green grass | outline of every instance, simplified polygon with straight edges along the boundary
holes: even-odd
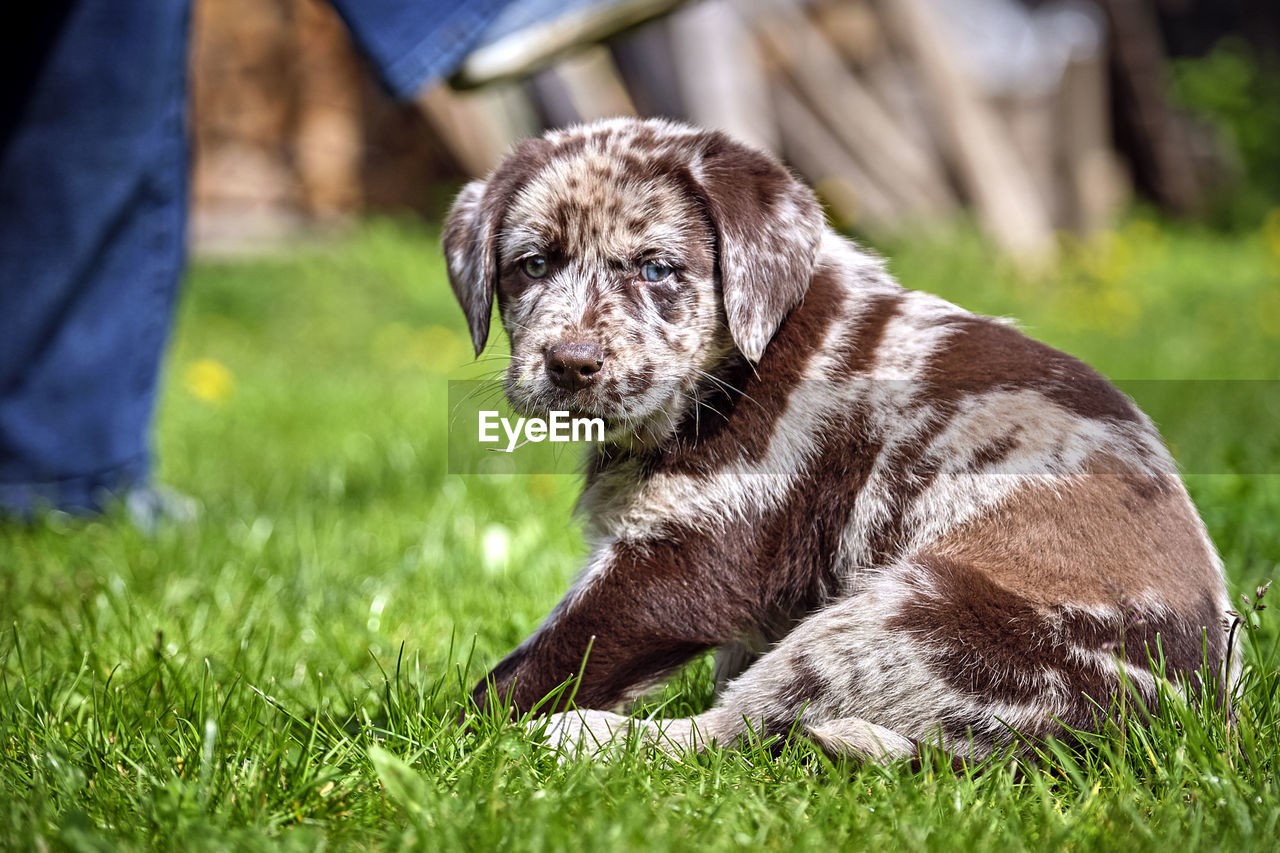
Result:
[[[161,479],[202,500],[200,522],[147,539],[119,522],[51,517],[35,528],[0,526],[0,847],[85,849],[425,848],[430,849],[1133,849],[1277,849],[1280,845],[1280,691],[1273,612],[1255,614],[1235,731],[1213,712],[1168,704],[1149,730],[1135,724],[1080,755],[1054,755],[1037,764],[998,761],[976,773],[940,762],[918,770],[832,764],[803,743],[663,760],[632,743],[606,763],[558,762],[514,728],[486,720],[466,731],[454,725],[466,686],[531,631],[568,584],[585,550],[570,515],[577,483],[567,476],[459,477],[446,474],[447,378],[481,375],[499,362],[471,366],[459,312],[452,303],[433,232],[374,222],[347,241],[278,259],[198,263],[192,271],[169,367],[158,432]],[[1204,419],[1195,395],[1220,386],[1162,380],[1280,380],[1280,231],[1225,238],[1137,223],[1075,250],[1060,271],[1031,282],[1016,276],[964,236],[885,247],[903,281],[979,310],[1019,317],[1033,334],[1084,357],[1118,380],[1144,380],[1181,453],[1198,454],[1189,482],[1240,594],[1275,574],[1280,552],[1280,456],[1275,441],[1276,389],[1262,381],[1245,386],[1246,414]],[[711,701],[707,664],[701,660],[661,692],[666,714],[699,711]]]

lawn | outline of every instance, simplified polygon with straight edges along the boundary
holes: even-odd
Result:
[[[490,721],[459,729],[464,689],[534,628],[571,580],[585,547],[570,515],[577,485],[572,475],[460,476],[448,473],[448,379],[488,375],[501,361],[473,364],[432,229],[373,221],[348,238],[266,259],[198,262],[191,271],[166,377],[157,438],[161,478],[203,503],[199,522],[145,537],[121,523],[51,516],[36,527],[0,527],[0,848],[369,849],[967,849],[1280,849],[1280,682],[1275,611],[1243,614],[1261,628],[1244,632],[1247,662],[1234,730],[1214,711],[1168,703],[1150,729],[1126,726],[1082,753],[956,769],[940,758],[920,768],[834,765],[804,743],[663,759],[632,743],[604,763],[560,762],[514,727]],[[1280,215],[1268,228],[1228,238],[1138,221],[1070,249],[1060,270],[1029,280],[1006,268],[968,237],[953,235],[883,247],[902,280],[980,311],[1017,317],[1032,334],[1087,359],[1128,388],[1162,422],[1227,565],[1236,600],[1278,572],[1280,528]],[[652,699],[669,715],[696,712],[710,703],[709,666],[701,660]]]

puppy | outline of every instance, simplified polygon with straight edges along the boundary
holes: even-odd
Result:
[[[770,157],[718,134],[662,121],[610,120],[525,140],[489,178],[464,188],[443,232],[449,276],[479,354],[487,340],[494,298],[512,347],[505,388],[513,408],[529,416],[557,408],[604,419],[608,432],[589,458],[581,503],[592,553],[574,585],[542,625],[476,687],[474,701],[508,700],[516,711],[559,712],[548,729],[558,742],[603,741],[629,724],[613,710],[706,649],[717,649],[717,706],[696,718],[663,722],[660,743],[678,749],[755,734],[802,732],[830,753],[884,760],[912,756],[922,741],[977,758],[1020,736],[1042,739],[1069,727],[1096,730],[1125,689],[1148,705],[1158,698],[1156,659],[1171,681],[1228,689],[1227,599],[1220,561],[1154,427],[1129,399],[1080,361],[1025,337],[1009,325],[897,285],[880,262],[828,229],[813,193]],[[581,670],[572,712],[541,701]],[[648,735],[659,736],[655,723],[633,722]]]

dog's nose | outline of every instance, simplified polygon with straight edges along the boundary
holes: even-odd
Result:
[[[604,351],[598,344],[581,342],[562,342],[553,346],[547,351],[545,359],[546,368],[553,383],[559,387],[568,390],[577,390],[591,383],[603,365]]]

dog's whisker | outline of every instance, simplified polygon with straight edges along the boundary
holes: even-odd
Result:
[[[761,406],[761,404],[751,396],[727,381],[705,370],[698,368],[697,374],[711,381],[724,390],[733,393],[757,406]]]

